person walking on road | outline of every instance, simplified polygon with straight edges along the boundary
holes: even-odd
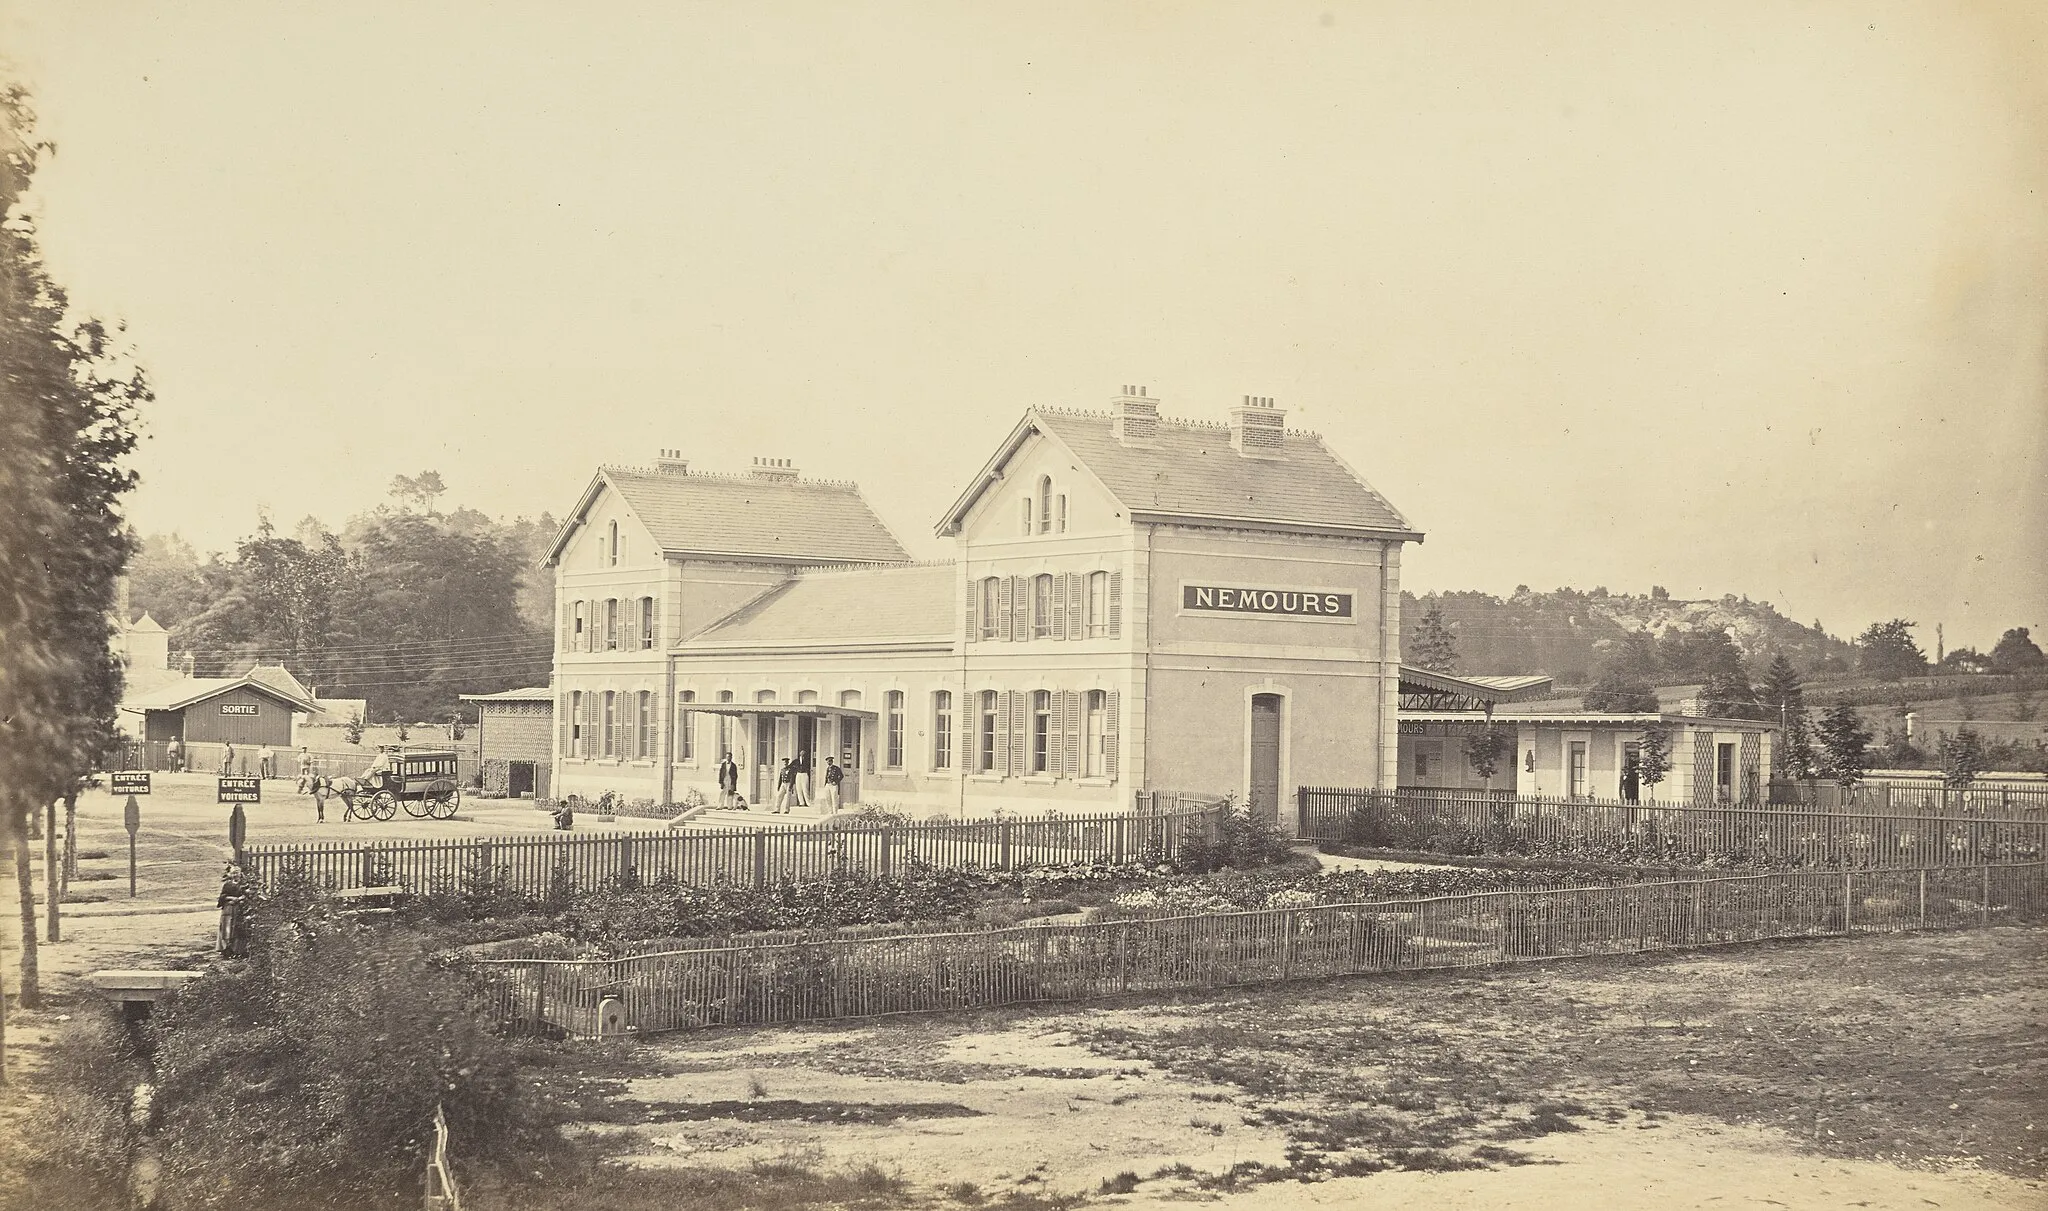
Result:
[[[166,743],[165,755],[168,772],[177,773],[183,773],[183,755],[181,743],[174,737]]]
[[[795,769],[790,759],[784,758],[776,778],[776,794],[770,814],[789,814],[791,801],[795,786]]]
[[[823,776],[824,784],[824,794],[823,805],[828,814],[839,810],[841,803],[841,788],[844,772],[833,758],[827,757]]]
[[[739,770],[729,751],[723,755],[717,769],[717,776],[720,793],[720,807],[729,808],[733,806],[738,797]]]

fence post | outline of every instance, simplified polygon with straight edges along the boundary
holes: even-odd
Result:
[[[885,878],[890,877],[892,872],[892,856],[891,852],[893,832],[890,828],[884,827],[879,832],[878,837],[880,874]]]
[[[765,886],[767,879],[767,848],[768,834],[764,831],[756,831],[752,838],[753,854],[752,852],[753,883],[756,888]]]
[[[1008,870],[1011,868],[1011,823],[1006,819],[999,822],[998,827],[998,869]]]
[[[1310,835],[1309,808],[1309,789],[1305,786],[1297,787],[1297,837],[1306,838]]]
[[[1115,821],[1113,858],[1115,863],[1120,865],[1127,861],[1127,834],[1131,816],[1118,816]]]
[[[1990,867],[1988,863],[1981,868],[1980,915],[1980,923],[1988,925],[1990,917]]]
[[[1926,921],[1926,905],[1927,871],[1923,869],[1918,872],[1918,923],[1924,927]]]
[[[1280,979],[1285,980],[1292,978],[1295,961],[1297,916],[1297,910],[1289,909],[1282,913],[1282,942]]]
[[[1853,932],[1853,871],[1844,871],[1844,882],[1843,933],[1847,935]]]

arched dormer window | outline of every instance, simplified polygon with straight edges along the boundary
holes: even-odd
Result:
[[[1052,481],[1049,476],[1042,476],[1038,482],[1038,509],[1037,532],[1043,534],[1051,532],[1052,521],[1053,493]]]

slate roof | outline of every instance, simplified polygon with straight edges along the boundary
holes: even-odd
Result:
[[[319,709],[313,700],[255,675],[254,671],[247,675],[236,677],[206,678],[181,678],[140,694],[120,704],[121,709],[136,713],[148,710],[176,710],[239,688],[247,688],[263,692],[302,711],[314,711]]]
[[[681,645],[679,650],[735,646],[787,646],[848,645],[925,641],[950,642],[958,631],[959,593],[956,567],[949,562],[888,568],[805,572],[775,587]]]
[[[908,552],[870,507],[854,483],[697,473],[671,474],[620,467],[604,467],[547,553],[549,563],[558,558],[576,520],[587,510],[600,484],[610,484],[666,553],[718,557],[754,557],[801,563],[897,563],[909,560]]]
[[[1275,457],[1245,458],[1233,448],[1229,426],[1159,417],[1155,439],[1146,447],[1127,447],[1118,440],[1110,413],[1033,408],[996,461],[1004,462],[1033,427],[1041,428],[1066,446],[1130,513],[1247,523],[1272,522],[1298,526],[1380,531],[1420,539],[1407,520],[1315,434],[1288,430]],[[941,533],[951,533],[986,483],[970,491],[940,525]]]

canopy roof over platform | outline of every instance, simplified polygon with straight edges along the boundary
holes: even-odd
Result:
[[[1400,670],[1399,690],[1401,710],[1487,710],[1500,703],[1520,702],[1540,697],[1552,690],[1553,678],[1542,675],[1462,675],[1433,671],[1403,664]]]
[[[679,711],[707,713],[732,717],[783,716],[809,716],[814,717],[847,716],[868,720],[878,719],[877,712],[857,708],[818,703],[758,703],[687,702],[678,704]]]

